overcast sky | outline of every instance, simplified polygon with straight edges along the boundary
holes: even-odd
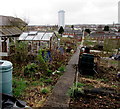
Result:
[[[19,17],[28,21],[30,25],[41,25],[46,24],[44,25],[54,24],[58,24],[58,11],[60,10],[64,10],[65,12],[65,24],[112,24],[113,22],[117,23],[118,21],[118,1],[120,0],[1,0],[0,4],[0,15],[11,16],[15,16]]]

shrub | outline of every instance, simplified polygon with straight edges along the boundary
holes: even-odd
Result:
[[[47,72],[48,68],[47,64],[42,56],[42,50],[39,50],[37,58],[39,66],[40,66],[39,69],[42,73],[47,74],[48,70]]]
[[[34,75],[37,71],[38,70],[38,66],[34,63],[32,63],[28,64],[26,67],[25,65],[24,72],[24,76],[28,76],[29,77],[34,76]]]

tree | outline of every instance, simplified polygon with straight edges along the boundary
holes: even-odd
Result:
[[[61,26],[58,32],[60,35],[61,33],[61,37],[64,32],[64,30],[62,26]]]
[[[85,33],[86,32],[90,34],[91,30],[90,32],[90,29],[85,29]]]
[[[72,30],[74,30],[74,25],[71,25]]]
[[[104,29],[104,31],[109,31],[109,26],[105,26]]]

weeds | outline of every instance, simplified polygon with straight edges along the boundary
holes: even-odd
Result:
[[[51,91],[47,88],[43,88],[41,91],[42,94],[46,94],[50,92]]]
[[[24,92],[26,88],[26,81],[22,79],[18,80],[17,80],[13,78],[13,95],[16,97],[21,97],[19,96],[23,95]]]
[[[84,93],[83,86],[84,86],[86,85],[78,82],[76,87],[76,84],[73,85],[68,92],[68,95],[72,98],[77,98],[82,94]]]

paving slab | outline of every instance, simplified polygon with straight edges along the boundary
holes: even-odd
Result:
[[[54,107],[58,108],[62,107],[60,108],[66,108],[64,107],[68,108],[69,106],[69,101],[70,99],[68,95],[68,91],[72,86],[74,82],[76,72],[76,68],[73,66],[78,64],[79,52],[79,48],[78,46],[77,50],[73,55],[68,63],[67,67],[66,65],[66,70],[62,76],[60,77],[53,90],[52,93],[48,98],[44,104],[43,108],[44,107],[50,107],[48,108],[52,107],[50,108]]]

